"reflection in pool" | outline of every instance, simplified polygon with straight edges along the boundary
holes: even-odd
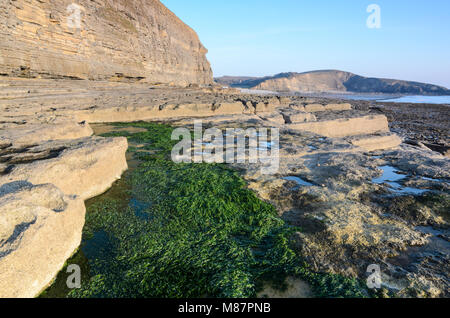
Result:
[[[408,194],[419,195],[424,193],[429,190],[417,189],[419,188],[404,187],[398,182],[406,178],[408,175],[400,174],[398,170],[392,166],[387,165],[379,167],[379,169],[383,170],[383,176],[373,179],[372,182],[378,184],[385,184],[389,185],[391,191],[402,194]]]
[[[283,180],[296,182],[299,185],[294,188],[294,189],[298,189],[303,186],[314,186],[313,184],[304,180],[299,177],[295,176],[287,176],[289,177],[284,177]]]

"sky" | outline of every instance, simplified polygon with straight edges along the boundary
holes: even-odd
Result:
[[[211,64],[215,77],[226,75],[239,76],[266,76],[284,72],[302,72],[325,69],[335,69],[352,72],[364,76],[410,80],[436,84],[450,88],[450,0],[444,0],[240,0],[160,0],[174,13],[197,32],[203,45],[209,50],[207,57]],[[367,12],[368,6],[376,3],[380,11],[379,20],[369,19],[373,22],[380,22],[380,28],[368,28],[367,21],[370,15],[373,19],[375,11]]]

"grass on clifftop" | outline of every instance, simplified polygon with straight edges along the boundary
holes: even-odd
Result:
[[[111,133],[106,136],[126,135],[132,143],[144,145],[138,150],[130,146],[130,151],[141,160],[140,166],[126,175],[123,197],[103,195],[89,203],[83,242],[86,252],[90,241],[102,242],[102,247],[88,252],[91,279],[83,282],[82,288],[71,291],[69,297],[172,297],[176,298],[207,297],[254,297],[263,282],[271,281],[281,285],[287,275],[299,277],[309,282],[318,297],[360,297],[365,294],[363,284],[359,281],[340,276],[314,273],[307,268],[292,248],[290,239],[293,232],[298,230],[287,225],[278,217],[274,207],[256,197],[254,193],[247,189],[244,181],[237,173],[224,165],[208,164],[174,164],[170,159],[170,152],[176,141],[170,141],[172,126],[150,123],[119,124],[121,125],[147,128],[146,132],[134,133]]]

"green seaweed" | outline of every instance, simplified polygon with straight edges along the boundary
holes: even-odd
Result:
[[[126,136],[131,142],[142,144],[146,152],[135,152],[134,156],[142,163],[122,180],[123,197],[104,195],[89,203],[83,242],[92,241],[99,232],[107,234],[108,248],[93,255],[88,255],[91,278],[83,281],[82,288],[70,291],[69,297],[166,297],[181,298],[204,297],[254,297],[264,282],[271,281],[281,288],[287,276],[297,276],[309,282],[318,297],[364,297],[368,294],[361,281],[337,275],[313,273],[292,247],[292,234],[300,230],[289,226],[279,218],[273,206],[261,200],[251,191],[247,189],[244,180],[234,171],[224,165],[210,164],[175,164],[170,159],[170,152],[176,141],[170,139],[173,128],[168,125],[153,123],[114,124],[120,127],[128,126],[143,127],[148,131],[133,134],[125,133],[111,133],[104,136]]]

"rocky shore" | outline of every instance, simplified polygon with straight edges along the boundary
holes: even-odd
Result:
[[[421,104],[395,103],[384,103],[380,102],[375,104],[369,105],[369,107],[387,116],[390,123],[391,130],[404,138],[407,143],[426,149],[427,148],[440,153],[448,157],[450,156],[450,137],[449,133],[450,111],[449,105]],[[362,105],[358,102],[355,107],[365,108],[368,106]]]
[[[88,125],[67,122],[54,124],[7,126],[0,131],[1,146],[0,153],[0,217],[0,279],[2,283],[0,290],[0,297],[35,297],[50,283],[66,261],[79,246],[84,223],[85,211],[84,200],[97,196],[107,190],[121,175],[127,168],[125,153],[128,146],[125,138],[102,138],[92,137],[92,131]]]
[[[0,290],[0,297],[34,297],[52,281],[67,259],[79,245],[84,221],[84,200],[102,194],[127,168],[125,154],[128,146],[125,138],[103,138],[93,136],[89,123],[148,121],[164,121],[176,126],[191,126],[194,118],[202,118],[208,125],[218,127],[280,127],[280,172],[272,176],[261,175],[258,165],[235,165],[259,197],[273,204],[286,222],[304,229],[296,234],[297,250],[314,269],[361,278],[369,264],[381,264],[384,275],[385,289],[403,296],[448,296],[448,223],[450,160],[440,153],[406,141],[409,133],[419,133],[411,126],[403,126],[409,121],[398,106],[385,106],[299,97],[247,95],[215,87],[178,88],[161,85],[129,83],[7,78],[0,78],[0,217],[0,281],[5,282]],[[449,141],[445,131],[445,121],[434,121],[434,130],[440,132],[433,142]],[[390,167],[402,176],[393,181],[382,176]],[[415,126],[427,127],[426,121]],[[426,139],[415,138],[419,143]],[[407,256],[408,262],[400,261]],[[400,134],[392,133],[390,127]]]
[[[154,197],[160,198],[159,224],[143,223],[133,211],[98,207],[97,221],[116,230],[122,241],[118,263],[133,270],[125,276],[114,261],[106,265],[119,272],[103,274],[116,289],[103,285],[109,296],[147,296],[149,290],[159,297],[197,297],[208,294],[230,297],[256,296],[256,281],[268,273],[298,274],[287,278],[288,290],[298,297],[327,296],[369,296],[364,283],[368,266],[375,263],[381,267],[383,288],[376,293],[380,296],[418,297],[449,297],[450,283],[449,213],[450,207],[449,106],[363,102],[292,96],[246,94],[214,84],[206,50],[195,33],[158,0],[117,0],[72,2],[51,0],[0,0],[0,240],[0,297],[36,297],[50,285],[67,261],[78,249],[86,230],[92,231],[96,224],[86,222],[86,200],[100,196],[113,185],[134,162],[132,156],[149,150],[148,160],[134,180],[146,206],[152,206]],[[169,137],[174,127],[192,128],[194,119],[202,119],[206,127],[231,128],[278,128],[280,132],[280,170],[272,175],[261,174],[261,164],[243,164],[192,166],[183,171],[167,158],[151,158],[163,150],[169,155],[172,146]],[[305,88],[309,91],[323,90],[360,91],[369,89],[393,91],[395,80],[376,80],[376,87],[366,86],[374,80],[340,72],[316,72],[312,74],[282,74],[273,80],[280,89]],[[445,89],[432,85],[402,82],[403,92],[446,93]],[[191,210],[167,223],[167,209],[185,212],[186,201],[192,199]],[[105,137],[96,136],[111,122],[126,126]],[[96,280],[77,294],[83,296],[96,295]],[[168,175],[185,182],[180,185],[155,181]],[[126,294],[116,279],[126,277],[125,282],[135,294]],[[177,241],[170,236],[181,227],[176,222],[188,224]],[[218,195],[222,202],[215,206],[218,221],[208,208]],[[258,295],[285,295],[272,286]],[[224,83],[256,81],[260,79],[226,78]],[[245,87],[269,88],[265,80]],[[207,189],[209,196],[201,196],[191,188]],[[142,270],[141,263],[135,261],[138,254],[148,261]],[[152,283],[137,291],[143,277]],[[195,153],[204,152],[206,145],[190,149]],[[172,260],[181,256],[189,261],[172,264]],[[128,232],[141,229],[139,235],[128,238]],[[211,275],[211,283],[204,279],[204,270]],[[204,246],[194,241],[201,233]],[[145,145],[129,144],[129,140],[142,141]],[[212,228],[215,235],[197,229]],[[246,233],[247,237],[236,238],[236,233]],[[103,213],[116,212],[114,219]],[[148,251],[152,251],[153,262],[148,260]],[[157,227],[169,223],[172,227]]]

